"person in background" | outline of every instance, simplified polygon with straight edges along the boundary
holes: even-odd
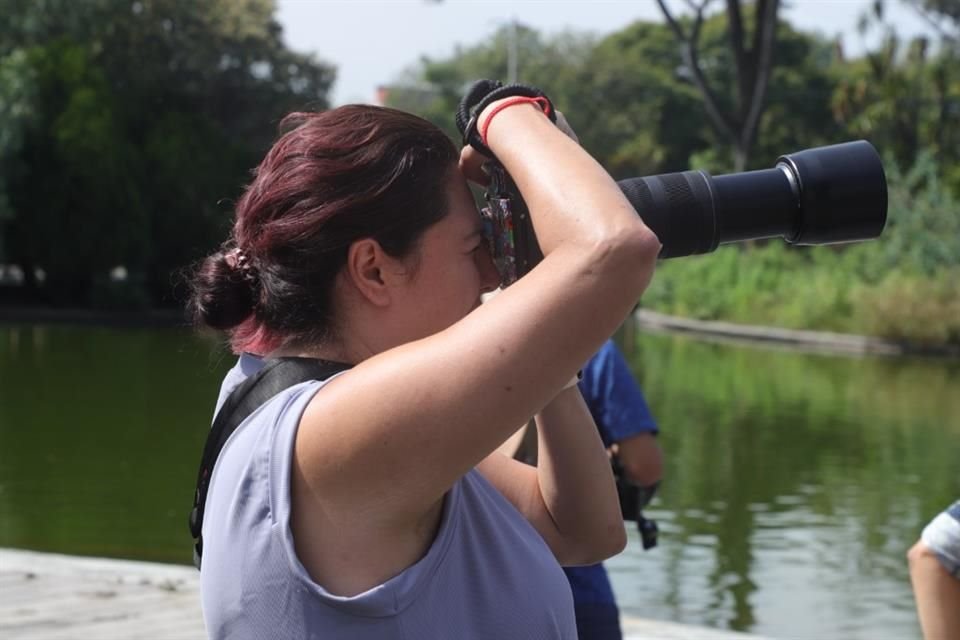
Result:
[[[925,640],[952,640],[960,638],[960,502],[959,500],[931,521],[924,529],[920,538],[907,553],[910,575],[920,622]]]
[[[663,468],[662,453],[657,440],[658,429],[639,386],[632,375],[628,364],[613,340],[607,340],[585,366],[579,388],[598,429],[604,445],[618,460],[626,479],[652,494],[661,479]],[[622,637],[618,608],[606,569],[601,563],[588,565],[563,567],[573,592],[579,640],[618,640]],[[536,464],[536,440],[532,428],[518,432],[505,443],[503,451],[529,464]]]

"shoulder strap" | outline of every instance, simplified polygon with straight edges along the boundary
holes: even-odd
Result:
[[[230,393],[217,414],[207,437],[198,473],[194,502],[189,519],[190,532],[194,539],[194,563],[199,570],[202,556],[202,527],[206,497],[213,468],[225,443],[242,422],[258,408],[284,389],[309,380],[324,380],[349,368],[353,365],[310,358],[290,358],[267,359],[265,366],[255,375],[246,380]]]

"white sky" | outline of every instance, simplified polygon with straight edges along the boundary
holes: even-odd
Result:
[[[662,21],[656,0],[448,0],[438,3],[421,0],[278,0],[278,17],[284,29],[286,42],[295,50],[316,52],[320,58],[336,64],[338,74],[332,97],[334,105],[350,102],[371,102],[378,85],[387,84],[423,56],[439,58],[451,55],[458,44],[468,46],[478,43],[512,18],[543,33],[549,34],[568,29],[604,34],[619,30],[637,19]],[[832,35],[843,34],[846,53],[855,55],[876,41],[869,36],[866,41],[856,31],[857,18],[870,6],[870,0],[793,0],[782,14],[797,28]],[[905,36],[928,31],[922,19],[895,0],[888,0],[888,17]],[[679,0],[670,0],[667,5],[678,11],[684,3]]]

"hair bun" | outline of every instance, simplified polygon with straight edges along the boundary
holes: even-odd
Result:
[[[221,250],[205,259],[197,271],[193,281],[192,309],[195,320],[202,324],[217,330],[226,330],[238,326],[253,313],[255,302],[255,278],[246,259],[238,260],[236,250],[228,251]]]

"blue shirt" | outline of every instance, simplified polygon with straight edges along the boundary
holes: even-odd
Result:
[[[634,378],[626,361],[612,340],[608,340],[585,366],[579,387],[591,414],[598,427],[604,445],[608,447],[631,436],[643,433],[658,433],[658,429],[640,389]],[[563,568],[572,587],[575,604],[615,604],[615,598],[605,569],[602,564]]]

